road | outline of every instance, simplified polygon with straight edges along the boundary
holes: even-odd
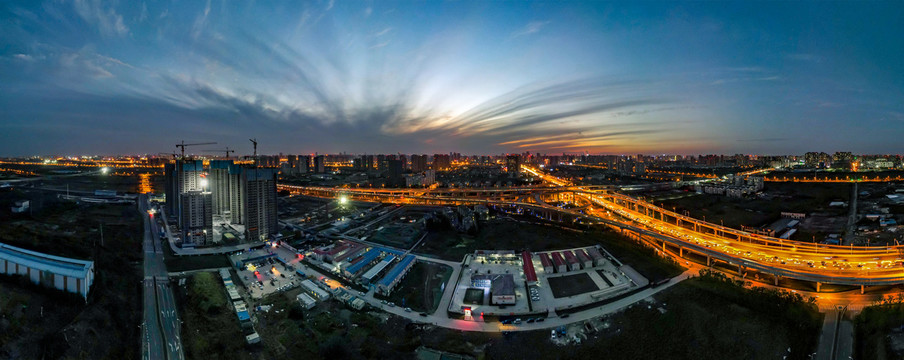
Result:
[[[145,226],[143,246],[144,260],[144,311],[144,331],[145,339],[142,356],[146,359],[159,359],[180,360],[184,359],[184,355],[181,341],[181,322],[178,317],[178,313],[163,258],[163,251],[157,225],[149,212],[148,197],[142,193],[139,198],[138,204],[144,220]]]
[[[184,249],[176,245],[175,238],[169,230],[169,225],[163,208],[159,208],[159,216],[164,224],[167,242],[171,250],[175,255],[180,256],[214,255],[219,254],[227,254],[240,251],[246,251],[250,248],[265,246],[265,244],[257,242],[258,243],[244,243],[235,245],[196,249]]]
[[[858,189],[858,184],[854,182],[852,188],[849,205],[849,214],[846,228],[845,233],[843,239],[844,243],[842,245],[851,245],[854,239],[855,229],[857,221],[857,211]]]

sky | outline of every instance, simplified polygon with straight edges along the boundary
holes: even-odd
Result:
[[[862,154],[901,153],[904,129],[904,2],[623,2],[421,1],[39,1],[0,1],[0,156],[110,154],[152,154],[175,151],[178,141],[219,143],[190,150],[231,148],[242,154],[251,153],[250,137],[259,140],[258,153],[437,153],[496,154],[512,152],[623,154],[801,154],[808,151],[851,151]]]

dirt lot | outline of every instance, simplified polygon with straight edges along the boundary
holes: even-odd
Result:
[[[547,280],[551,288],[554,298],[563,298],[599,290],[598,286],[591,279],[588,274],[584,273],[558,277],[548,277]]]
[[[412,268],[407,275],[387,299],[402,307],[409,307],[413,310],[419,312],[425,311],[431,313],[436,310],[442,295],[441,287],[444,282],[447,286],[452,272],[452,268],[446,265],[422,262],[417,262]]]

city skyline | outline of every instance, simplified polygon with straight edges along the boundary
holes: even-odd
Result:
[[[5,135],[0,155],[152,153],[170,151],[176,139],[211,140],[244,148],[250,135],[262,140],[258,153],[445,153],[465,150],[469,153],[557,153],[802,154],[809,151],[848,151],[871,154],[899,152],[897,134],[904,132],[904,64],[900,63],[904,41],[900,36],[904,17],[897,3],[728,3],[718,6],[678,3],[534,3],[387,3],[314,2],[302,4],[161,3],[76,1],[72,3],[11,2],[0,5],[3,50],[0,54],[0,128]]]

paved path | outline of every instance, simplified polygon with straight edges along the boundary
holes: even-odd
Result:
[[[163,251],[157,225],[148,213],[149,208],[147,195],[141,194],[138,203],[145,225],[143,249],[144,255],[144,332],[145,341],[142,347],[142,357],[146,359],[159,359],[180,360],[184,359],[184,355],[181,341],[181,325],[163,258]]]
[[[855,229],[857,220],[857,211],[858,189],[858,183],[854,182],[852,187],[851,196],[849,204],[849,213],[848,220],[845,232],[843,239],[843,245],[849,245],[853,242],[854,238]]]

